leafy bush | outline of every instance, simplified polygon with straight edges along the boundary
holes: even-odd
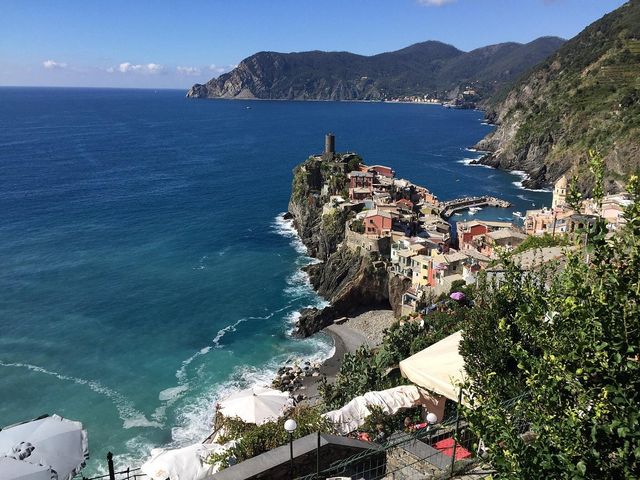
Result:
[[[489,459],[501,478],[638,478],[640,469],[640,300],[640,182],[633,176],[628,188],[634,200],[626,211],[627,225],[609,241],[601,235],[589,237],[589,258],[582,252],[570,253],[562,273],[535,272],[523,273],[508,263],[504,280],[498,285],[484,284],[471,318],[465,328],[461,348],[469,378],[467,388],[476,407],[465,412],[471,426],[489,448]]]
[[[529,236],[516,248],[509,253],[514,255],[533,249],[538,249],[547,247],[564,246],[569,245],[570,241],[568,236],[560,234],[553,236],[547,233],[541,236]]]
[[[382,344],[373,351],[364,345],[354,353],[345,355],[339,372],[334,383],[330,384],[325,379],[321,380],[319,390],[323,400],[328,409],[339,409],[354,398],[370,391],[387,389],[407,383],[406,379],[401,377],[397,368],[400,361],[441,340],[461,328],[469,315],[470,309],[453,302],[446,310],[429,313],[424,320],[414,319],[394,323],[385,333]]]
[[[222,444],[232,441],[236,441],[236,445],[223,452],[212,454],[207,461],[212,464],[220,462],[222,468],[229,467],[229,460],[232,456],[238,462],[248,459],[285,444],[290,440],[288,434],[284,429],[284,422],[291,417],[296,421],[298,426],[292,435],[294,439],[300,438],[315,432],[332,432],[332,427],[322,416],[319,408],[307,406],[298,406],[276,421],[268,422],[259,426],[247,423],[238,418],[225,418],[220,416],[218,420],[223,429],[224,433],[217,441]]]

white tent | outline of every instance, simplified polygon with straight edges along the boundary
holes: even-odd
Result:
[[[393,414],[403,408],[408,408],[432,402],[434,400],[426,396],[417,387],[408,385],[397,387],[381,391],[376,391],[368,392],[361,396],[356,397],[340,409],[323,414],[323,417],[333,424],[337,431],[341,434],[347,434],[355,430],[365,423],[366,418],[371,414],[370,406],[379,406],[385,414]]]
[[[7,427],[0,431],[0,456],[12,458],[17,461],[47,468],[56,472],[58,480],[69,480],[80,471],[89,455],[87,435],[80,422],[68,420],[56,415],[43,418]],[[32,478],[27,475],[27,469],[32,469],[35,475],[42,475],[35,470],[41,471],[42,469],[17,464],[8,460],[3,460],[0,464],[0,476],[3,480]],[[35,480],[40,476],[33,476]]]
[[[268,388],[260,387],[254,387],[237,393],[220,402],[220,412],[226,417],[238,417],[248,423],[253,423],[259,425],[278,418],[286,408],[293,405],[288,393]]]
[[[458,402],[460,391],[459,385],[465,380],[464,360],[459,353],[459,346],[462,336],[462,331],[459,331],[400,362],[400,369],[403,375],[415,384],[437,394]],[[461,403],[466,404],[464,396]]]
[[[217,472],[219,468],[217,464],[212,465],[206,462],[207,458],[213,453],[225,450],[229,445],[224,446],[216,444],[195,444],[183,448],[175,449],[165,449],[159,448],[151,450],[151,457],[141,467],[142,472],[153,480],[203,480]]]

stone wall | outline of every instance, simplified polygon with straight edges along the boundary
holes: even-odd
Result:
[[[390,253],[391,239],[390,237],[383,237],[379,238],[358,233],[351,231],[348,227],[345,230],[345,242],[346,246],[355,251],[359,248],[362,255],[374,252],[378,253],[382,256],[389,257]]]
[[[445,471],[448,467],[450,463],[450,458],[426,444],[418,440],[414,440],[387,451],[387,473],[384,480],[422,480],[431,478]]]

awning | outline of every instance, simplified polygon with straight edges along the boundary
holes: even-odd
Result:
[[[460,390],[458,386],[464,381],[464,361],[459,352],[459,344],[462,337],[462,330],[453,334],[410,357],[400,362],[401,374],[415,384],[432,392],[458,402]],[[462,403],[466,405],[464,397]]]
[[[366,419],[371,413],[370,406],[380,407],[385,414],[393,414],[404,408],[408,408],[425,404],[433,406],[438,404],[438,400],[433,398],[415,386],[404,385],[381,391],[371,391],[355,398],[340,409],[323,414],[322,416],[329,421],[340,434],[345,435],[356,430],[365,423]],[[444,410],[444,405],[441,409],[440,418]]]
[[[232,446],[232,442],[226,445],[210,444],[196,444],[177,449],[164,449],[162,448],[152,449],[150,458],[141,466],[141,471],[153,480],[181,480],[185,479],[192,480],[203,480],[210,477],[220,469],[218,464],[209,464],[207,461],[211,454],[224,451]]]

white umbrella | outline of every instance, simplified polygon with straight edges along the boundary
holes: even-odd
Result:
[[[69,480],[79,472],[89,455],[87,435],[80,422],[65,419],[57,415],[48,417],[8,427],[0,431],[0,455],[11,457],[26,463],[48,467],[57,473],[58,480]],[[5,474],[3,468],[14,468],[15,463],[5,461],[0,468],[0,476],[3,480],[15,478]]]
[[[291,406],[291,401],[288,393],[272,389],[260,387],[254,387],[237,393],[220,402],[220,410],[223,415],[227,417],[238,417],[248,423],[253,423],[260,425],[270,420],[277,419],[282,413],[285,408]]]
[[[168,479],[173,480],[203,480],[210,477],[219,470],[219,464],[210,464],[206,462],[212,453],[224,451],[233,444],[222,445],[214,444],[195,444],[189,446],[177,449],[165,449],[159,448],[151,450],[151,456],[141,467],[141,471],[153,480],[164,480]]]
[[[4,480],[50,480],[54,478],[50,467],[34,464],[21,460],[5,456],[0,458],[0,477]]]

